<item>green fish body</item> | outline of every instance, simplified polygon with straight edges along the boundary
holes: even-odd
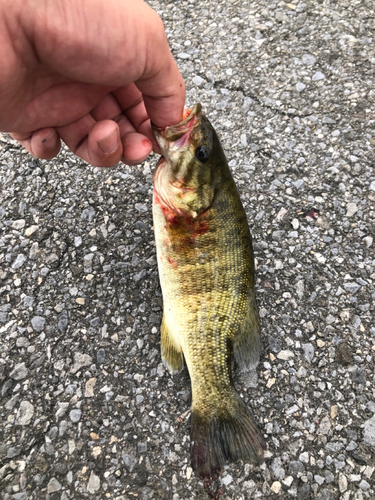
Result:
[[[254,264],[251,238],[244,210],[217,135],[198,105],[187,111],[188,116],[177,125],[163,129],[153,128],[164,157],[159,163],[154,174],[153,214],[159,273],[164,305],[161,333],[162,360],[172,374],[180,371],[186,362],[191,380],[192,403],[191,457],[193,469],[202,478],[213,478],[224,464],[230,461],[251,459],[259,463],[263,460],[265,442],[243,401],[235,390],[231,375],[231,361],[233,356],[241,369],[250,370],[258,363],[260,346],[259,320],[254,289]]]

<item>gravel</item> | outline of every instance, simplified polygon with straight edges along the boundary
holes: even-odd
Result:
[[[163,19],[171,49],[187,83],[187,105],[200,101],[220,136],[252,229],[257,268],[256,283],[262,326],[263,349],[260,363],[254,375],[234,373],[235,384],[265,435],[268,446],[265,462],[259,466],[241,462],[228,465],[209,491],[226,499],[371,499],[375,497],[375,352],[374,281],[375,185],[374,162],[375,130],[375,29],[372,0],[310,1],[292,2],[216,0],[210,2],[157,0],[150,2]],[[186,371],[172,378],[163,368],[160,357],[159,331],[162,309],[151,217],[152,172],[158,158],[153,155],[137,168],[120,165],[108,170],[90,167],[64,149],[53,161],[36,161],[6,134],[0,135],[0,386],[1,390],[0,499],[174,499],[209,498],[203,484],[191,470],[189,456],[190,383]]]

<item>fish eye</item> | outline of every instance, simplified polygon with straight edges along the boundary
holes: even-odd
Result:
[[[205,145],[198,147],[195,152],[195,155],[198,160],[202,163],[204,163],[208,161],[210,154],[210,150],[208,146],[203,146]]]

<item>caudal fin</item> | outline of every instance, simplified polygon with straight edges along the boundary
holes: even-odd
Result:
[[[266,444],[262,435],[241,398],[236,394],[232,401],[228,401],[225,406],[209,419],[203,416],[196,410],[192,412],[191,451],[192,466],[196,474],[203,479],[215,479],[223,464],[241,459],[245,461],[249,460],[259,464],[263,462]]]

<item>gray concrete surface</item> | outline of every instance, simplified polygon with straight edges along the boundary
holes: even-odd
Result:
[[[374,246],[375,198],[374,150],[375,140],[375,21],[373,0],[304,1],[287,3],[257,0],[171,1],[156,0],[150,3],[164,19],[170,45],[187,83],[189,105],[201,100],[223,143],[244,204],[255,243],[258,299],[262,321],[263,352],[257,372],[248,376],[235,373],[236,384],[267,438],[267,461],[260,467],[242,463],[229,464],[212,490],[222,487],[224,499],[373,499],[375,495],[375,403],[374,368],[375,346],[374,298],[375,263]],[[189,461],[189,415],[190,387],[187,372],[171,379],[160,364],[159,335],[162,302],[157,273],[151,213],[152,170],[157,160],[153,157],[137,168],[120,165],[108,171],[90,167],[64,150],[54,161],[36,161],[4,134],[0,140],[0,375],[1,388],[0,499],[208,499],[202,483],[193,476]]]

